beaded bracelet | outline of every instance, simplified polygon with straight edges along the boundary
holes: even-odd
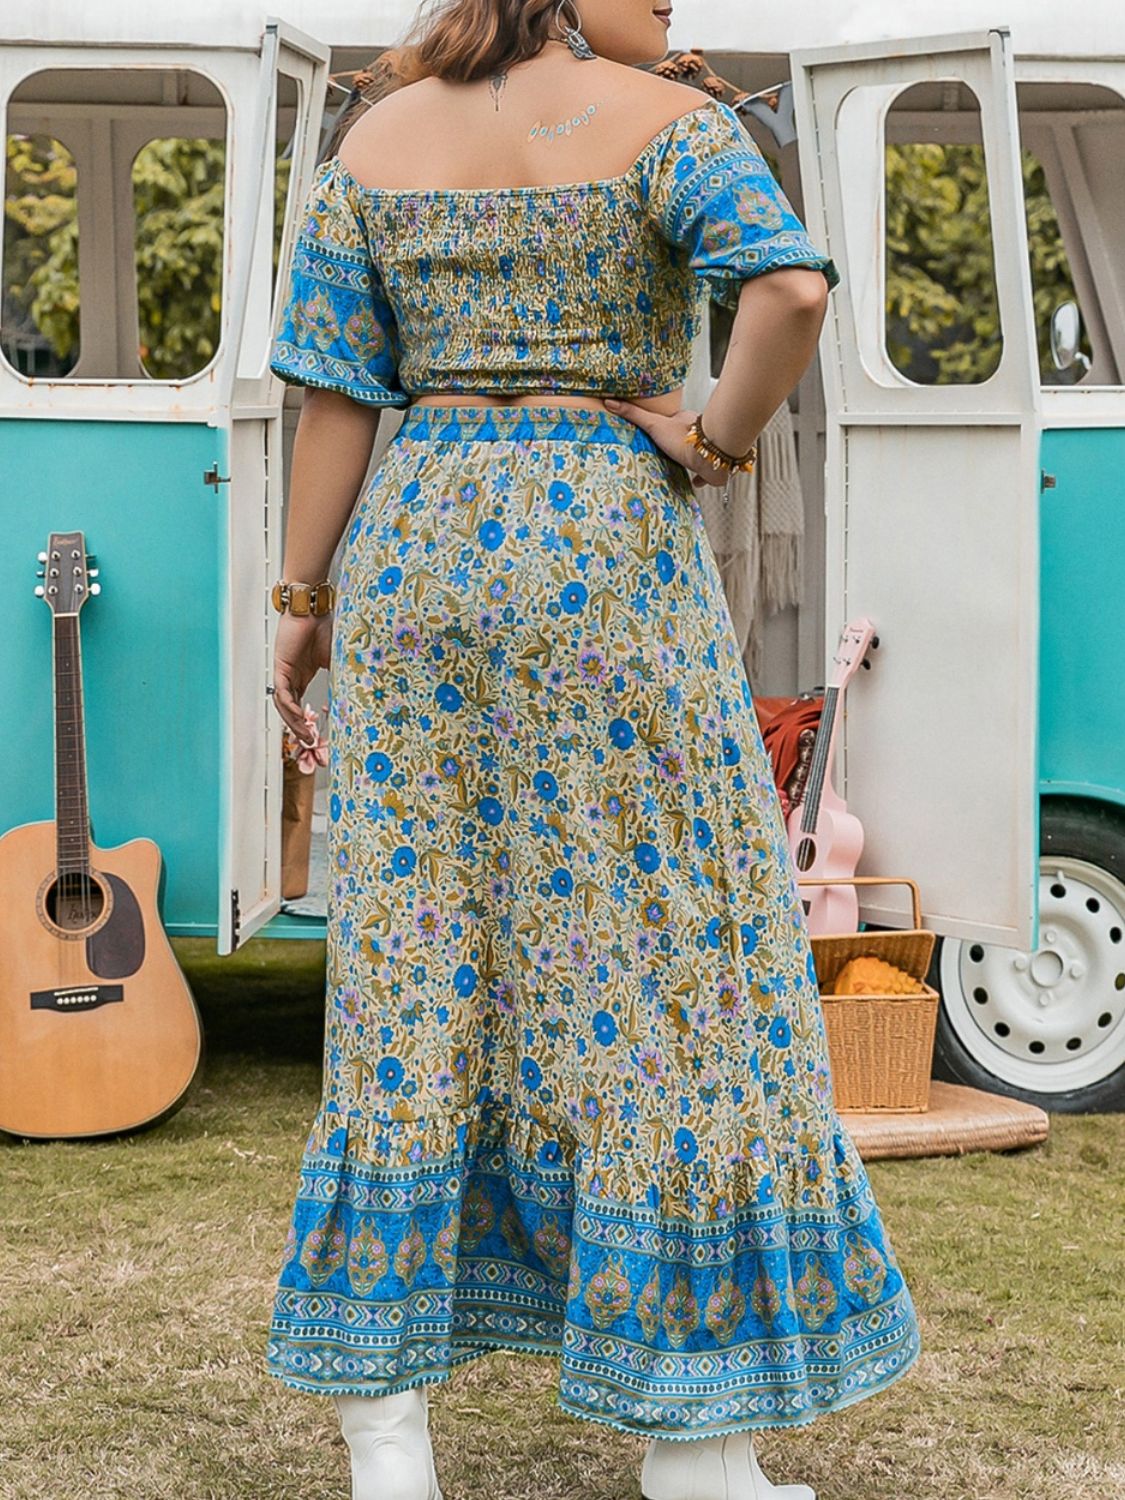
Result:
[[[756,439],[748,451],[740,456],[727,453],[716,445],[704,432],[700,413],[694,420],[685,436],[685,441],[706,457],[713,464],[730,472],[751,472],[756,464],[758,453],[758,443]]]

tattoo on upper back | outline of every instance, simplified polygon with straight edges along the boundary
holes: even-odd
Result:
[[[528,132],[528,141],[538,138],[550,141],[563,136],[570,136],[576,127],[587,125],[591,122],[601,101],[590,104],[583,110],[556,123],[546,124],[537,119]]]
[[[499,110],[499,96],[506,83],[508,75],[506,70],[503,70],[498,73],[491,75],[489,79],[489,91],[493,98],[495,108]]]

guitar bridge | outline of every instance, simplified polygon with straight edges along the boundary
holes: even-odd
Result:
[[[93,984],[78,986],[70,986],[30,992],[31,1009],[41,1009],[72,1013],[91,1010],[104,1004],[123,1001],[123,986],[119,984]]]

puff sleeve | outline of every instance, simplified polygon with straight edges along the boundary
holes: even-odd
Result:
[[[809,267],[823,271],[830,289],[841,279],[833,262],[814,247],[762,154],[730,104],[712,99],[677,120],[665,139],[649,184],[648,210],[665,238],[683,250],[691,269],[705,280],[713,297],[728,308],[736,309],[742,282],[754,276],[785,267]]]
[[[369,405],[403,407],[411,402],[397,378],[400,350],[397,324],[371,251],[360,199],[362,190],[335,156],[318,166],[298,224],[285,304],[271,350],[270,370],[286,383],[332,389]]]

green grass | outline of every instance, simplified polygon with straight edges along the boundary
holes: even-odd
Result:
[[[324,944],[256,941],[230,959],[217,959],[208,940],[175,943],[204,1016],[209,1047],[204,1073],[181,1111],[153,1131],[104,1143],[24,1143],[4,1138],[0,1160],[0,1500],[349,1500],[347,1456],[330,1401],[294,1392],[262,1371],[266,1328],[304,1138],[320,1095]],[[914,1370],[886,1392],[799,1430],[763,1432],[756,1441],[764,1469],[777,1482],[804,1479],[826,1500],[1104,1500],[1125,1496],[1125,1362],[1122,1351],[1124,1116],[1054,1117],[1047,1143],[1024,1152],[871,1163],[872,1183],[922,1319],[924,1350]],[[448,1383],[430,1387],[431,1422],[444,1500],[637,1500],[644,1439],[564,1414],[555,1403],[556,1359],[494,1354],[458,1368]]]

